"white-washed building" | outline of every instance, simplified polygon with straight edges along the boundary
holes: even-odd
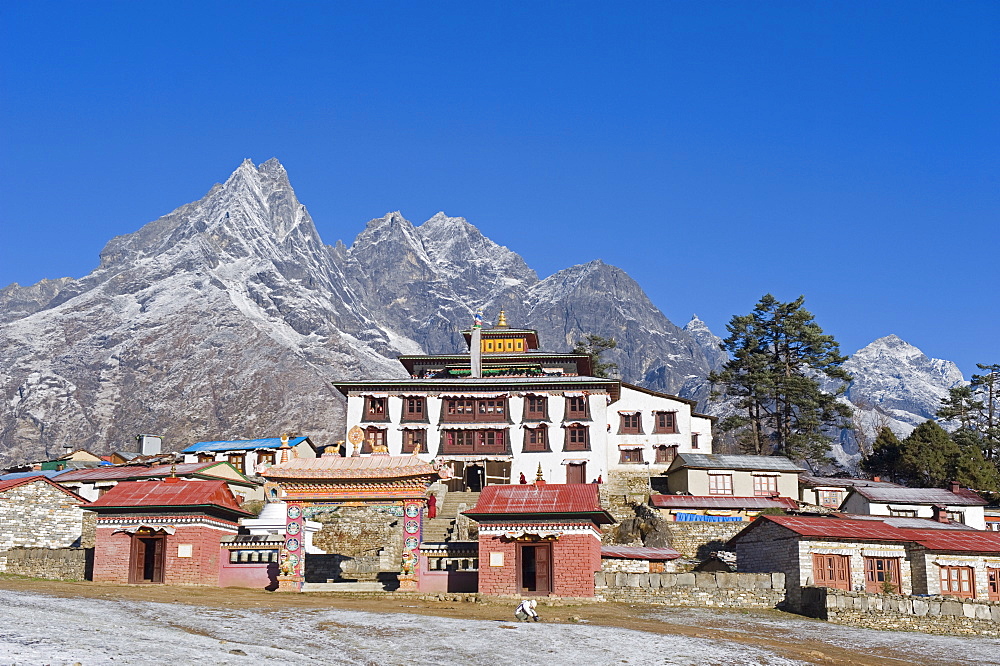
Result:
[[[651,476],[664,472],[678,454],[694,451],[711,452],[713,418],[693,412],[695,402],[611,379],[590,376],[592,359],[586,355],[539,352],[535,330],[508,328],[502,315],[498,326],[488,331],[474,328],[464,333],[473,353],[400,357],[411,378],[341,382],[334,385],[348,398],[347,429],[360,428],[365,436],[360,453],[386,449],[390,455],[413,454],[439,463],[451,471],[450,490],[479,490],[487,484],[533,482],[540,468],[543,478],[554,483],[587,483],[606,479],[614,471],[644,471]]]
[[[841,505],[841,510],[847,513],[916,518],[936,518],[935,506],[943,510],[948,519],[978,530],[986,530],[984,507],[989,503],[975,492],[961,487],[956,483],[952,483],[949,489],[927,488],[907,488],[901,487],[891,488],[854,486]]]

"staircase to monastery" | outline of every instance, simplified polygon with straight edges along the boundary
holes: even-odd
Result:
[[[455,523],[460,509],[464,511],[470,509],[475,506],[479,496],[479,492],[448,491],[438,507],[436,518],[427,520],[424,524],[422,537],[424,542],[444,542],[452,540]]]

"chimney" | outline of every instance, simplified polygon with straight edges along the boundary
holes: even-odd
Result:
[[[881,482],[880,476],[874,476],[872,480],[877,483],[877,482]]]
[[[961,487],[958,481],[950,481],[948,490],[953,493],[958,493]]]
[[[940,506],[932,506],[933,518],[936,522],[948,524],[950,521],[948,517],[947,512],[945,508]]]

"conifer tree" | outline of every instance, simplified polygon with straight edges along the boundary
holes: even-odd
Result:
[[[898,479],[900,458],[902,454],[902,444],[891,429],[884,425],[879,430],[873,444],[871,454],[860,462],[861,468],[870,474],[877,475],[893,480]]]
[[[957,423],[960,430],[968,430],[976,433],[983,457],[1000,469],[1000,364],[977,364],[978,368],[987,372],[983,374],[973,374],[969,385],[951,388],[947,398],[942,399],[942,405],[936,415],[943,421]]]
[[[728,396],[735,399],[742,412],[721,422],[720,429],[733,431],[744,450],[758,454],[778,454],[817,463],[827,460],[833,432],[847,425],[845,419],[850,416],[851,408],[837,399],[851,378],[840,366],[848,358],[839,354],[839,346],[831,335],[825,335],[810,313],[803,308],[804,296],[784,304],[768,293],[758,303],[751,314],[734,316],[727,326],[729,335],[721,345],[732,357],[721,370],[710,375],[709,380],[717,387],[712,397]],[[820,380],[828,378],[844,382],[836,392],[830,393],[821,389]]]
[[[593,376],[605,378],[617,373],[618,364],[613,362],[602,362],[599,357],[604,351],[617,348],[617,342],[613,337],[605,338],[595,334],[587,334],[584,340],[578,341],[571,352],[575,354],[585,354],[591,357]]]

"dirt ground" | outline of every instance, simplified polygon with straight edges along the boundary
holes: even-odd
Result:
[[[869,632],[874,640],[864,641],[865,630],[842,627],[775,611],[751,611],[667,608],[658,606],[598,603],[538,608],[547,624],[596,625],[651,633],[740,643],[800,662],[819,664],[867,664],[994,663],[1000,656],[1000,641],[930,636],[909,633]],[[38,580],[0,576],[0,589],[78,599],[83,598],[181,604],[215,609],[277,611],[332,609],[385,614],[397,613],[512,623],[512,602],[485,603],[425,601],[414,599],[346,598],[324,593],[283,593],[233,588],[143,586]],[[960,645],[967,649],[962,656],[949,645]],[[920,650],[921,640],[927,643],[928,649]],[[837,637],[850,635],[855,641]]]

